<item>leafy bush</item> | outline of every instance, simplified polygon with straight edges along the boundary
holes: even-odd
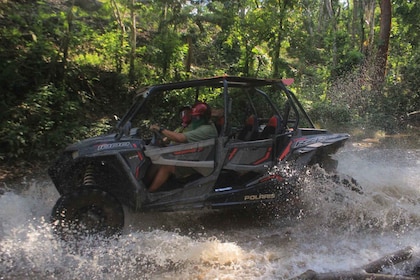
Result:
[[[11,159],[17,158],[26,159],[46,159],[50,157],[54,151],[62,148],[68,144],[86,136],[92,136],[89,127],[83,124],[84,115],[80,113],[80,104],[76,101],[71,100],[65,91],[50,84],[42,87],[37,91],[27,95],[26,99],[17,106],[10,109],[5,120],[1,124],[0,135],[2,143],[0,153],[0,157]],[[94,133],[99,133],[109,129],[109,125],[105,122],[101,122],[95,125]]]

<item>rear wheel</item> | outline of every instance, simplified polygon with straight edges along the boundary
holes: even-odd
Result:
[[[124,225],[124,212],[121,204],[115,197],[102,190],[94,188],[85,188],[62,196],[56,203],[52,211],[51,220],[55,232],[64,239],[68,239],[76,236],[99,235],[108,237],[121,232]]]

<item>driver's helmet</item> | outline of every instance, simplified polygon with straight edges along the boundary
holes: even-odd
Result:
[[[192,113],[191,114],[193,118],[203,118],[208,121],[210,119],[211,115],[211,109],[209,105],[203,102],[198,102],[196,103],[195,103],[192,109]]]
[[[191,106],[184,106],[179,110],[179,114],[182,121],[182,127],[187,127],[191,122],[192,118],[191,113],[192,111]]]

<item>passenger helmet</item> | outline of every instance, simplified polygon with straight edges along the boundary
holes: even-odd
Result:
[[[192,116],[195,117],[206,118],[204,119],[209,120],[211,116],[211,109],[209,105],[203,102],[198,102],[193,106],[192,111]]]

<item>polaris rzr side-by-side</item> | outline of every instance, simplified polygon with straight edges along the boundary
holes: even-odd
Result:
[[[61,196],[53,207],[51,220],[57,232],[83,230],[89,233],[100,233],[111,235],[120,231],[124,225],[124,206],[134,211],[170,211],[200,209],[208,208],[212,209],[255,206],[270,203],[286,203],[294,192],[292,184],[287,184],[287,175],[270,172],[271,168],[287,163],[299,168],[331,161],[330,156],[349,138],[349,134],[332,134],[325,130],[316,128],[293,92],[286,88],[292,80],[250,78],[227,76],[156,85],[147,88],[138,93],[131,107],[118,123],[116,133],[87,139],[69,146],[49,169],[49,175]],[[164,144],[158,132],[151,133],[148,127],[165,117],[167,121],[163,125],[168,129],[174,129],[180,124],[179,107],[204,100],[212,109],[212,119],[218,130],[218,138],[182,144]],[[186,167],[195,171],[187,177],[172,177],[156,192],[149,192],[151,170],[161,165],[171,165],[181,169]]]

